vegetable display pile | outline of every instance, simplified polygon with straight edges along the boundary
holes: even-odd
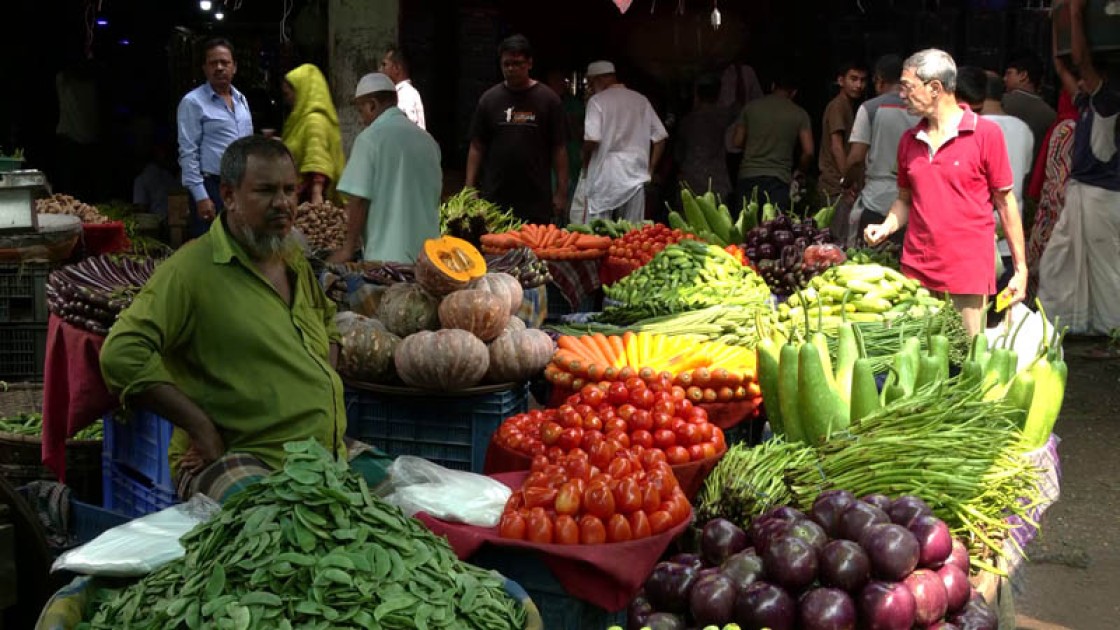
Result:
[[[559,228],[552,224],[546,225],[526,224],[517,229],[498,234],[484,235],[481,239],[483,251],[488,254],[499,254],[511,249],[530,247],[539,258],[549,260],[584,260],[597,259],[606,255],[612,241],[610,237],[574,232]]]
[[[770,314],[762,314],[736,306],[717,305],[701,309],[647,318],[623,326],[594,322],[578,324],[551,325],[550,329],[564,335],[581,336],[596,333],[607,335],[622,335],[627,331],[665,334],[670,335],[689,335],[729,345],[754,347],[759,338],[757,325],[760,316],[769,321]]]
[[[90,628],[295,628],[435,628],[520,630],[525,624],[525,611],[505,593],[501,577],[457,560],[447,541],[370,494],[364,480],[312,441],[286,444],[289,455],[283,469],[235,495],[214,518],[192,530],[181,539],[187,555],[166,565],[99,605]]]
[[[810,326],[816,325],[826,328],[835,328],[841,321],[864,322],[877,322],[908,315],[914,318],[922,318],[946,305],[944,301],[934,296],[917,282],[888,267],[877,265],[846,264],[833,267],[809,281],[809,287],[792,295],[778,309],[779,320],[796,326],[808,317]]]
[[[726,205],[718,200],[715,194],[710,191],[698,196],[683,188],[680,193],[684,215],[673,211],[669,212],[669,226],[677,230],[694,235],[701,240],[724,247],[730,245],[743,243],[744,234],[741,214],[739,223],[734,222]]]
[[[681,553],[657,565],[628,610],[628,629],[680,630],[734,623],[743,628],[854,630],[860,628],[907,630],[914,628],[959,628],[997,630],[998,616],[968,582],[969,553],[921,499],[911,496],[868,495],[858,499],[849,491],[839,490],[820,496],[808,514],[782,505],[752,520],[746,529],[719,517],[704,524],[697,553]]]
[[[744,245],[744,253],[757,267],[759,272],[775,292],[782,295],[790,295],[806,284],[811,278],[833,265],[845,262],[846,258],[844,252],[832,244],[828,229],[818,230],[810,217],[798,223],[785,215],[779,216],[748,231]]]
[[[33,413],[20,413],[13,416],[0,417],[0,433],[7,433],[29,437],[41,437],[43,425],[41,413],[35,412]],[[103,440],[103,423],[99,421],[82,429],[69,439],[74,440]]]
[[[643,453],[642,449],[660,452],[651,456],[675,465],[717,457],[727,449],[723,431],[710,423],[706,411],[689,400],[682,387],[668,385],[665,380],[648,387],[641,379],[633,378],[628,382],[585,386],[559,407],[532,411],[506,419],[496,433],[495,442],[508,449],[529,456],[545,456],[553,463],[562,463],[563,458],[574,452],[588,453],[592,465],[606,472],[614,456]]]
[[[508,251],[500,255],[486,255],[487,267],[490,272],[505,272],[518,279],[524,289],[533,289],[551,282],[552,278],[547,263],[539,259],[529,247],[520,247]]]
[[[667,247],[686,238],[693,239],[692,235],[686,233],[679,229],[670,229],[660,223],[646,226],[626,233],[614,241],[608,250],[608,264],[625,267],[633,271],[649,263],[655,255]]]
[[[488,233],[499,233],[520,228],[521,223],[512,213],[478,196],[477,189],[465,188],[447,199],[440,207],[441,233],[457,237],[469,242],[477,247],[481,244],[481,237]]]
[[[649,263],[611,286],[604,287],[605,296],[621,304],[607,307],[596,319],[602,322],[616,324],[627,324],[650,317],[699,309],[720,304],[741,306],[747,309],[769,310],[770,290],[759,276],[720,246],[709,245],[686,239],[667,247],[655,255]]]
[[[327,201],[322,204],[316,205],[306,202],[299,205],[295,214],[295,225],[308,241],[312,251],[317,252],[332,252],[342,248],[345,239],[347,226],[347,215],[345,209]]]
[[[845,252],[849,261],[855,264],[878,264],[898,270],[900,265],[901,246],[887,241],[874,248],[848,248]]]
[[[97,334],[106,335],[120,313],[131,304],[133,299],[153,273],[161,259],[112,254],[105,254],[87,258],[78,263],[65,266],[51,273],[46,284],[46,295],[50,312],[70,323]]]
[[[744,347],[704,341],[687,336],[673,336],[642,332],[627,332],[622,335],[607,336],[597,333],[580,337],[562,336],[557,341],[559,348],[545,372],[546,379],[566,389],[580,390],[585,383],[627,381],[633,376],[650,383],[666,380],[685,389],[688,397],[694,402],[722,402],[755,398],[760,394],[756,378],[756,359],[752,351]]]
[[[597,218],[586,224],[569,224],[566,229],[570,231],[603,236],[607,236],[613,239],[617,239],[632,231],[639,230],[655,224],[651,221],[632,222],[624,219],[616,220]]]
[[[582,451],[574,451],[552,463],[545,457],[535,459],[528,477],[520,489],[513,492],[505,507],[499,525],[499,536],[538,544],[583,545],[627,542],[661,534],[686,521],[691,516],[691,507],[666,461],[651,456],[641,457],[627,451],[609,457],[603,452],[590,455]]]
[[[95,224],[109,223],[110,219],[98,211],[95,207],[82,202],[72,196],[60,193],[56,193],[49,197],[35,200],[35,208],[37,213],[70,215],[78,217],[82,223]]]

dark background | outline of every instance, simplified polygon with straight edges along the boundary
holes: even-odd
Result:
[[[788,67],[800,76],[799,101],[817,125],[824,106],[834,93],[834,67],[845,58],[872,60],[887,51],[905,54],[929,45],[946,48],[962,63],[978,64],[1000,71],[1009,53],[1024,46],[1045,54],[1050,49],[1046,14],[999,1],[784,0],[719,1],[724,23],[718,31],[709,25],[713,0],[685,0],[678,14],[678,0],[635,0],[625,16],[608,0],[570,0],[559,2],[500,0],[401,0],[399,38],[412,60],[414,81],[424,98],[429,130],[441,145],[446,168],[459,169],[465,160],[467,126],[479,93],[500,79],[495,50],[502,37],[518,31],[527,35],[536,49],[534,75],[541,79],[549,69],[582,70],[591,59],[613,59],[624,82],[646,94],[663,116],[679,119],[691,104],[691,85],[701,73],[720,70],[734,58],[754,65],[766,88],[775,71]],[[174,112],[181,95],[202,81],[198,44],[218,34],[234,40],[238,64],[237,87],[248,94],[257,128],[282,127],[278,85],[285,72],[303,61],[317,63],[327,73],[327,0],[294,0],[281,37],[282,2],[247,0],[218,23],[199,11],[197,0],[6,0],[0,27],[0,77],[6,93],[0,101],[0,148],[24,148],[28,165],[53,174],[57,105],[55,73],[83,59],[89,37],[101,102],[102,144],[91,168],[98,172],[97,201],[130,197],[132,179],[146,160],[153,142],[174,138]],[[94,16],[108,20],[107,27],[92,25]],[[375,71],[377,60],[372,58],[366,71]]]

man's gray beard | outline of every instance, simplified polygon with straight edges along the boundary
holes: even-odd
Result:
[[[242,245],[253,258],[260,259],[269,259],[277,256],[286,257],[290,254],[300,249],[300,244],[291,231],[285,236],[270,235],[258,236],[249,226],[243,224],[233,228]]]

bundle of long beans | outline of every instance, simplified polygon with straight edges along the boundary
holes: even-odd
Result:
[[[893,355],[901,349],[903,341],[909,337],[918,337],[921,342],[923,352],[928,350],[928,333],[945,335],[950,340],[950,350],[949,357],[951,365],[961,365],[968,354],[971,340],[963,325],[963,321],[958,311],[949,305],[931,316],[920,318],[904,316],[889,322],[866,322],[854,323],[862,335],[873,370],[877,374],[885,372],[893,359]],[[838,329],[824,330],[832,358],[836,359]]]
[[[807,509],[823,490],[833,488],[847,489],[857,496],[875,493],[897,496],[908,494],[920,495],[934,510],[935,514],[949,525],[954,535],[969,540],[975,567],[998,573],[989,560],[995,555],[1005,555],[1002,544],[1014,526],[1006,520],[1011,514],[1034,526],[1026,510],[1037,502],[1037,469],[1022,455],[1031,448],[1015,425],[1016,410],[1000,400],[984,401],[982,387],[951,379],[918,390],[913,396],[895,401],[852,426],[850,434],[835,436],[818,448],[819,460],[814,466],[791,470],[791,488],[798,505]]]
[[[777,437],[751,449],[738,442],[730,448],[708,477],[698,499],[697,522],[702,524],[719,515],[738,523],[748,523],[752,517],[763,513],[774,507],[793,503],[794,497],[786,477],[814,467],[818,456],[815,449],[803,443],[789,443]]]

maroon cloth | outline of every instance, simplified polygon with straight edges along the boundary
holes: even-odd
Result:
[[[678,483],[689,501],[693,500],[703,486],[707,477],[722,458],[725,453],[720,453],[713,458],[671,466]],[[488,446],[483,469],[484,474],[493,475],[519,471],[528,471],[533,461],[529,456],[511,450],[495,442],[492,438]]]
[[[560,291],[574,312],[580,308],[580,304],[589,296],[594,295],[601,287],[599,270],[600,259],[592,260],[546,260],[549,272],[553,278],[552,282]]]
[[[669,531],[642,540],[594,545],[545,545],[500,538],[497,528],[486,528],[442,521],[420,512],[415,516],[437,535],[445,536],[460,559],[468,560],[484,544],[535,551],[563,587],[570,595],[610,611],[618,611],[624,609],[640,588],[672,541],[687,528],[693,515]],[[524,472],[493,475],[493,478],[515,489],[519,488],[528,474]]]
[[[44,369],[43,402],[43,427],[41,453],[43,463],[58,475],[59,480],[65,482],[65,451],[67,438],[119,406],[119,400],[109,392],[101,376],[99,360],[100,351],[105,338],[67,323],[52,313],[49,318]]]
[[[131,247],[131,243],[127,236],[123,222],[115,221],[101,224],[82,223],[84,250],[86,256],[94,256],[102,254],[116,253],[126,251]]]

